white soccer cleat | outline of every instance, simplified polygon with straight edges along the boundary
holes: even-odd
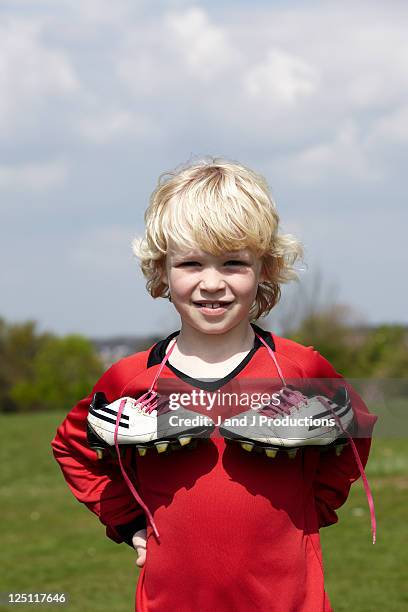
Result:
[[[321,395],[307,397],[292,387],[288,386],[280,391],[281,402],[279,406],[267,405],[256,411],[252,409],[240,414],[235,418],[227,419],[220,428],[221,435],[228,440],[238,441],[245,450],[251,450],[256,447],[271,457],[277,456],[271,451],[280,449],[289,451],[305,446],[317,446],[324,447],[347,443],[347,433],[351,434],[354,427],[354,414],[346,387],[340,387],[331,399]]]
[[[151,410],[136,399],[129,397],[122,397],[109,404],[103,392],[96,392],[90,406],[87,419],[88,429],[88,445],[95,450],[115,446],[115,430],[118,413],[122,409],[117,432],[117,444],[121,446],[136,446],[141,456],[146,454],[145,449],[153,445],[159,453],[165,452],[169,444],[176,442],[179,447],[184,446],[190,443],[192,438],[202,437],[207,439],[214,428],[214,423],[210,417],[193,412],[180,407],[173,411],[168,409],[168,404],[164,402],[155,409]]]
[[[108,403],[103,393],[96,393],[90,406],[87,420],[90,427],[97,436],[108,446],[114,446],[114,436],[116,421],[121,403],[125,402],[120,419],[118,428],[117,441],[119,445],[130,444],[145,443],[157,439],[157,412],[155,409],[149,414],[142,405],[138,404],[136,400],[130,397],[123,397],[109,404]]]

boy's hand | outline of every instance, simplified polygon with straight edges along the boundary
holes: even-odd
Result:
[[[146,557],[146,540],[147,534],[146,529],[141,529],[134,534],[132,539],[132,543],[136,551],[138,556],[135,564],[139,567],[143,567],[145,563]]]

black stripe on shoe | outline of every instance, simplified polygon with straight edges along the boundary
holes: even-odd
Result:
[[[116,420],[110,418],[100,413],[95,411],[91,408],[89,411],[89,413],[102,420],[110,423],[115,425],[116,424]],[[129,424],[119,423],[119,427],[126,428],[124,429],[129,429]]]
[[[106,406],[101,406],[103,407],[94,408],[94,410],[102,411],[110,414],[116,417],[117,413],[117,412],[111,409]],[[122,413],[121,419],[128,421],[129,420],[129,416],[127,415],[123,415]],[[95,414],[99,414],[99,411],[98,413]]]
[[[333,416],[333,412],[337,417],[338,418],[342,417],[348,413],[352,408],[351,407],[351,403],[350,403],[344,408],[345,407],[338,407],[338,408],[333,410],[333,411],[326,411],[313,416],[313,420],[317,419],[321,419],[327,416]],[[320,425],[310,425],[307,431],[311,431],[320,427]],[[339,412],[339,408],[340,408],[343,410]]]

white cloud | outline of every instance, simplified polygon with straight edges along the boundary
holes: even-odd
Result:
[[[46,101],[49,97],[69,95],[79,90],[79,82],[69,59],[63,52],[50,46],[41,39],[44,22],[40,20],[34,20],[8,19],[0,27],[0,128],[8,132],[19,122],[29,123],[30,119],[35,121],[35,113]]]
[[[408,45],[401,18],[388,22],[382,18],[388,11],[369,12],[355,8],[352,15],[333,6],[314,5],[313,9],[269,7],[255,13],[241,7],[230,13],[213,13],[208,6],[188,6],[173,8],[171,1],[157,14],[143,2],[120,1],[115,7],[105,0],[79,4],[71,0],[63,0],[61,7],[37,13],[35,18],[12,18],[3,29],[0,80],[6,93],[0,100],[0,128],[5,132],[28,130],[28,126],[39,125],[37,115],[51,104],[49,116],[56,118],[69,137],[105,145],[127,139],[143,143],[153,131],[160,141],[172,140],[178,131],[194,134],[196,152],[212,132],[217,132],[217,149],[260,148],[280,161],[285,157],[310,183],[324,174],[370,180],[379,174],[380,153],[373,171],[369,166],[383,138],[396,139],[398,118],[391,119],[395,106],[404,106],[408,76]],[[72,16],[66,29],[63,17]],[[352,134],[347,126],[354,125],[356,133]],[[81,83],[74,67],[80,69]]]
[[[384,176],[388,170],[381,160],[380,133],[376,128],[385,110],[404,99],[408,77],[408,43],[399,22],[384,23],[382,12],[370,13],[362,9],[354,9],[353,14],[332,7],[316,5],[313,9],[293,8],[289,10],[271,7],[250,15],[245,9],[236,9],[230,19],[216,18],[207,7],[189,7],[165,13],[154,21],[146,20],[143,28],[129,29],[117,54],[117,68],[119,77],[133,95],[139,109],[151,104],[151,115],[171,116],[172,120],[159,125],[169,138],[179,129],[186,130],[186,111],[198,143],[207,141],[207,133],[216,132],[219,140],[231,150],[260,149],[280,167],[296,168],[297,172],[290,180],[313,183],[338,178],[370,183]],[[378,132],[375,140],[370,135]]]
[[[151,137],[153,132],[156,132],[155,127],[148,116],[140,116],[125,110],[118,110],[116,111],[104,111],[85,116],[79,120],[78,127],[82,137],[96,144],[103,145],[109,144],[120,138],[131,138],[139,135],[139,137],[148,135]]]
[[[227,28],[213,24],[204,9],[198,7],[165,13],[162,18],[146,22],[143,28],[129,29],[121,47],[117,62],[117,72],[121,80],[138,99],[142,96],[152,97],[161,96],[160,101],[167,107],[178,102],[182,91],[184,98],[186,90],[188,101],[200,97],[200,88],[222,78],[240,59],[240,53],[229,41]],[[225,81],[219,87],[220,93],[226,87]],[[190,83],[195,83],[193,88]]]
[[[62,161],[51,161],[53,162],[37,163],[38,162],[10,165],[0,165],[0,191],[27,193],[28,192],[42,193],[52,189],[64,183],[68,174],[68,167],[66,163]]]
[[[282,156],[276,163],[276,170],[284,174],[287,179],[297,183],[309,184],[326,182],[331,182],[337,175],[349,180],[367,182],[377,181],[382,178],[382,173],[379,167],[370,157],[370,152],[365,146],[356,126],[351,120],[340,127],[332,141],[315,144],[287,157]]]
[[[228,39],[228,31],[226,27],[222,27],[211,22],[206,12],[202,8],[194,7],[181,12],[174,12],[167,15],[164,22],[164,27],[171,36],[173,44],[180,54],[180,63],[187,67],[192,77],[198,80],[209,80],[223,71],[239,57],[238,50],[234,49]]]
[[[345,91],[346,101],[356,109],[380,109],[399,101],[402,96],[406,97],[408,82],[408,40],[406,34],[406,23],[408,15],[399,22],[397,16],[392,22],[380,21],[380,14],[378,20],[374,18],[368,19],[366,24],[355,24],[350,27],[349,47],[346,57],[347,65],[350,71],[348,78],[344,75],[348,87]]]
[[[278,48],[268,49],[265,60],[250,67],[243,79],[245,89],[249,96],[256,98],[265,98],[273,105],[286,104],[293,106],[299,99],[311,95],[317,90],[319,78],[317,69],[303,60]]]

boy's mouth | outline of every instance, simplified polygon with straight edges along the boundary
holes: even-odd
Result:
[[[223,311],[234,302],[231,301],[229,302],[193,302],[193,303],[196,307],[201,309],[205,311],[215,311],[219,312]]]

